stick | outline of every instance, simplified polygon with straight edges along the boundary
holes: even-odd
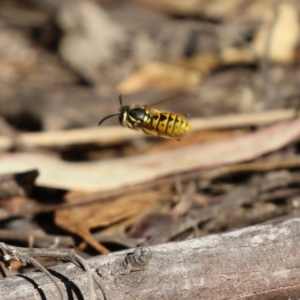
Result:
[[[260,299],[287,299],[300,294],[299,258],[300,254],[300,217],[289,220],[253,226],[223,234],[212,235],[197,239],[192,239],[181,242],[176,242],[149,247],[138,248],[95,257],[88,260],[88,264],[94,273],[99,277],[112,299],[134,299],[139,300],[170,299],[239,299],[243,298]],[[0,299],[4,300],[21,299],[33,299],[37,293],[36,284],[39,290],[49,300],[58,299],[58,292],[54,285],[44,273],[34,272],[23,275],[2,279],[0,283]],[[79,300],[87,297],[87,274],[70,263],[51,268],[51,272],[70,281],[65,281],[69,296]],[[99,299],[103,299],[102,293],[96,287],[95,291]]]

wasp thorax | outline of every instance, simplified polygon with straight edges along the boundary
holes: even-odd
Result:
[[[144,108],[135,108],[130,110],[129,109],[128,114],[131,120],[140,121],[144,121],[145,119],[146,113]]]

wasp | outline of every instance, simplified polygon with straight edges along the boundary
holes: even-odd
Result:
[[[185,117],[179,114],[171,112],[165,111],[161,111],[149,105],[144,106],[140,105],[130,105],[132,106],[123,105],[122,97],[120,94],[119,99],[120,105],[120,109],[118,113],[109,115],[104,118],[100,121],[98,125],[100,125],[106,120],[114,116],[119,116],[119,121],[121,126],[140,131],[145,132],[143,133],[165,138],[174,138],[178,136],[183,134],[188,131],[191,130],[191,126],[188,121]]]

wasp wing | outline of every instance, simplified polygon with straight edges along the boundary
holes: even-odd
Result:
[[[191,92],[178,92],[180,93],[176,93],[159,100],[146,105],[145,106],[146,108],[151,107],[157,106],[163,103],[177,99],[181,98],[187,95],[191,94]]]

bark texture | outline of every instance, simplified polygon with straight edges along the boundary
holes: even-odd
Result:
[[[223,234],[212,235],[201,238],[118,252],[92,258],[88,261],[89,265],[102,282],[109,295],[109,299],[133,299],[137,300],[178,299],[182,300],[193,299],[284,299],[296,299],[300,297],[300,218],[253,226]],[[34,272],[4,279],[0,281],[0,299],[6,300],[19,299],[59,299],[58,291],[45,275],[40,272]],[[86,273],[71,263],[66,263],[49,270],[59,281],[68,294],[69,299],[87,299],[87,282]],[[104,299],[99,288],[95,282],[95,299]]]

